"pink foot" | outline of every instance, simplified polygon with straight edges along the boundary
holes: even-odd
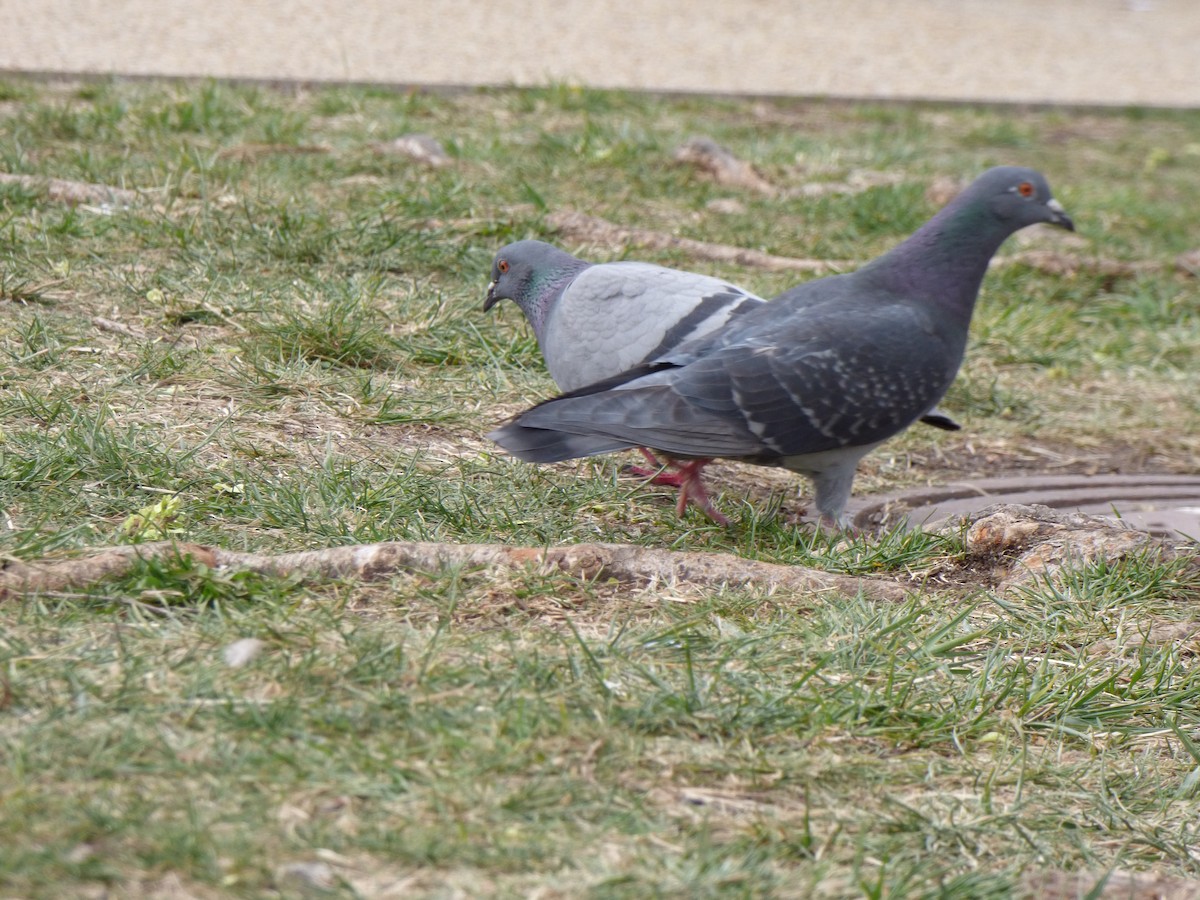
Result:
[[[702,470],[712,460],[706,459],[698,459],[682,464],[678,464],[678,473],[682,479],[676,513],[682,518],[689,502],[695,503],[712,521],[722,525],[729,525],[729,519],[713,507],[702,481]]]
[[[634,476],[647,479],[650,484],[681,489],[683,482],[683,478],[678,472],[667,472],[659,470],[652,470],[648,468],[639,466],[626,466],[624,471]]]
[[[650,484],[676,488],[681,488],[684,482],[683,476],[678,472],[668,472],[663,469],[670,467],[679,468],[678,464],[670,460],[660,461],[649,449],[642,447],[639,450],[651,467],[629,466],[624,470],[637,477],[648,479]]]
[[[653,468],[634,466],[626,467],[626,471],[639,477],[647,478],[651,484],[678,488],[680,493],[676,511],[680,518],[684,515],[689,502],[694,503],[713,521],[722,525],[729,525],[729,520],[713,506],[702,481],[702,470],[712,460],[699,459],[684,463],[668,459],[661,462],[648,448],[638,447],[639,451]],[[672,467],[677,471],[671,472],[663,471],[668,467]]]

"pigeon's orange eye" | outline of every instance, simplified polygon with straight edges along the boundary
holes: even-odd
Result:
[[[502,274],[506,274],[509,269],[509,265],[507,261],[502,259],[497,264],[498,271]]]
[[[1019,184],[1017,189],[1019,194],[1024,197],[1032,197],[1035,193],[1035,189],[1031,182],[1026,181]]]

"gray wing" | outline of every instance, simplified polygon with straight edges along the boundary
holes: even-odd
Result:
[[[882,441],[904,429],[938,402],[957,370],[958,357],[941,343],[918,310],[898,304],[871,311],[868,323],[861,316],[825,315],[759,329],[732,346],[721,348],[683,367],[666,369],[602,391],[546,401],[488,436],[522,459],[544,462],[606,452],[626,447],[647,446],[682,457],[724,457],[767,461]]]
[[[542,349],[551,375],[562,391],[570,391],[606,379],[657,358],[680,345],[713,334],[735,316],[766,301],[737,286],[716,278],[644,263],[624,262],[595,265],[582,272],[566,289],[547,317]]]

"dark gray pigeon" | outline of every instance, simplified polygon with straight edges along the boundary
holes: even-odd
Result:
[[[1004,167],[989,170],[903,243],[855,272],[810,281],[765,304],[757,304],[710,337],[690,341],[638,368],[539,404],[487,435],[514,455],[529,462],[551,462],[644,446],[683,461],[680,510],[692,499],[713,515],[701,478],[702,467],[713,457],[788,468],[811,477],[815,487],[815,504],[823,524],[841,526],[859,459],[934,408],[949,387],[962,361],[973,308],[991,257],[1011,233],[1041,221],[1072,230],[1073,225],[1040,173],[1026,168]]]

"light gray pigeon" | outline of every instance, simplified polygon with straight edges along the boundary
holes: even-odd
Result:
[[[751,292],[713,277],[640,262],[589,263],[543,241],[523,240],[504,246],[495,256],[483,310],[487,312],[502,299],[512,299],[530,322],[552,378],[562,392],[573,391],[644,365],[688,342],[710,336],[736,316],[766,301]],[[661,471],[664,465],[649,449],[638,448],[652,468],[629,467],[628,471],[662,485],[683,487],[680,475]]]
[[[718,278],[640,262],[589,263],[547,243],[525,239],[502,247],[495,256],[483,311],[491,310],[500,300],[511,299],[529,320],[552,378],[561,391],[568,393],[658,360],[685,344],[714,334],[731,321],[766,301],[745,289]],[[930,410],[922,419],[925,423],[947,430],[958,430],[961,426],[939,410]]]
[[[761,297],[718,278],[640,262],[589,263],[542,241],[522,240],[503,247],[494,258],[484,310],[489,310],[502,299],[512,299],[530,322],[552,378],[563,392],[576,390],[650,362],[686,342],[713,334],[730,320],[765,302]]]
[[[1073,225],[1040,173],[1027,168],[1001,167],[987,171],[907,240],[857,271],[806,282],[768,303],[755,305],[709,338],[691,341],[637,369],[541,403],[487,435],[514,455],[529,462],[551,462],[644,446],[683,461],[680,511],[691,499],[716,518],[701,481],[702,467],[714,457],[790,469],[809,476],[815,485],[815,504],[823,524],[841,527],[859,459],[935,407],[955,377],[964,355],[971,315],[991,257],[1011,233],[1041,221],[1072,230]]]

